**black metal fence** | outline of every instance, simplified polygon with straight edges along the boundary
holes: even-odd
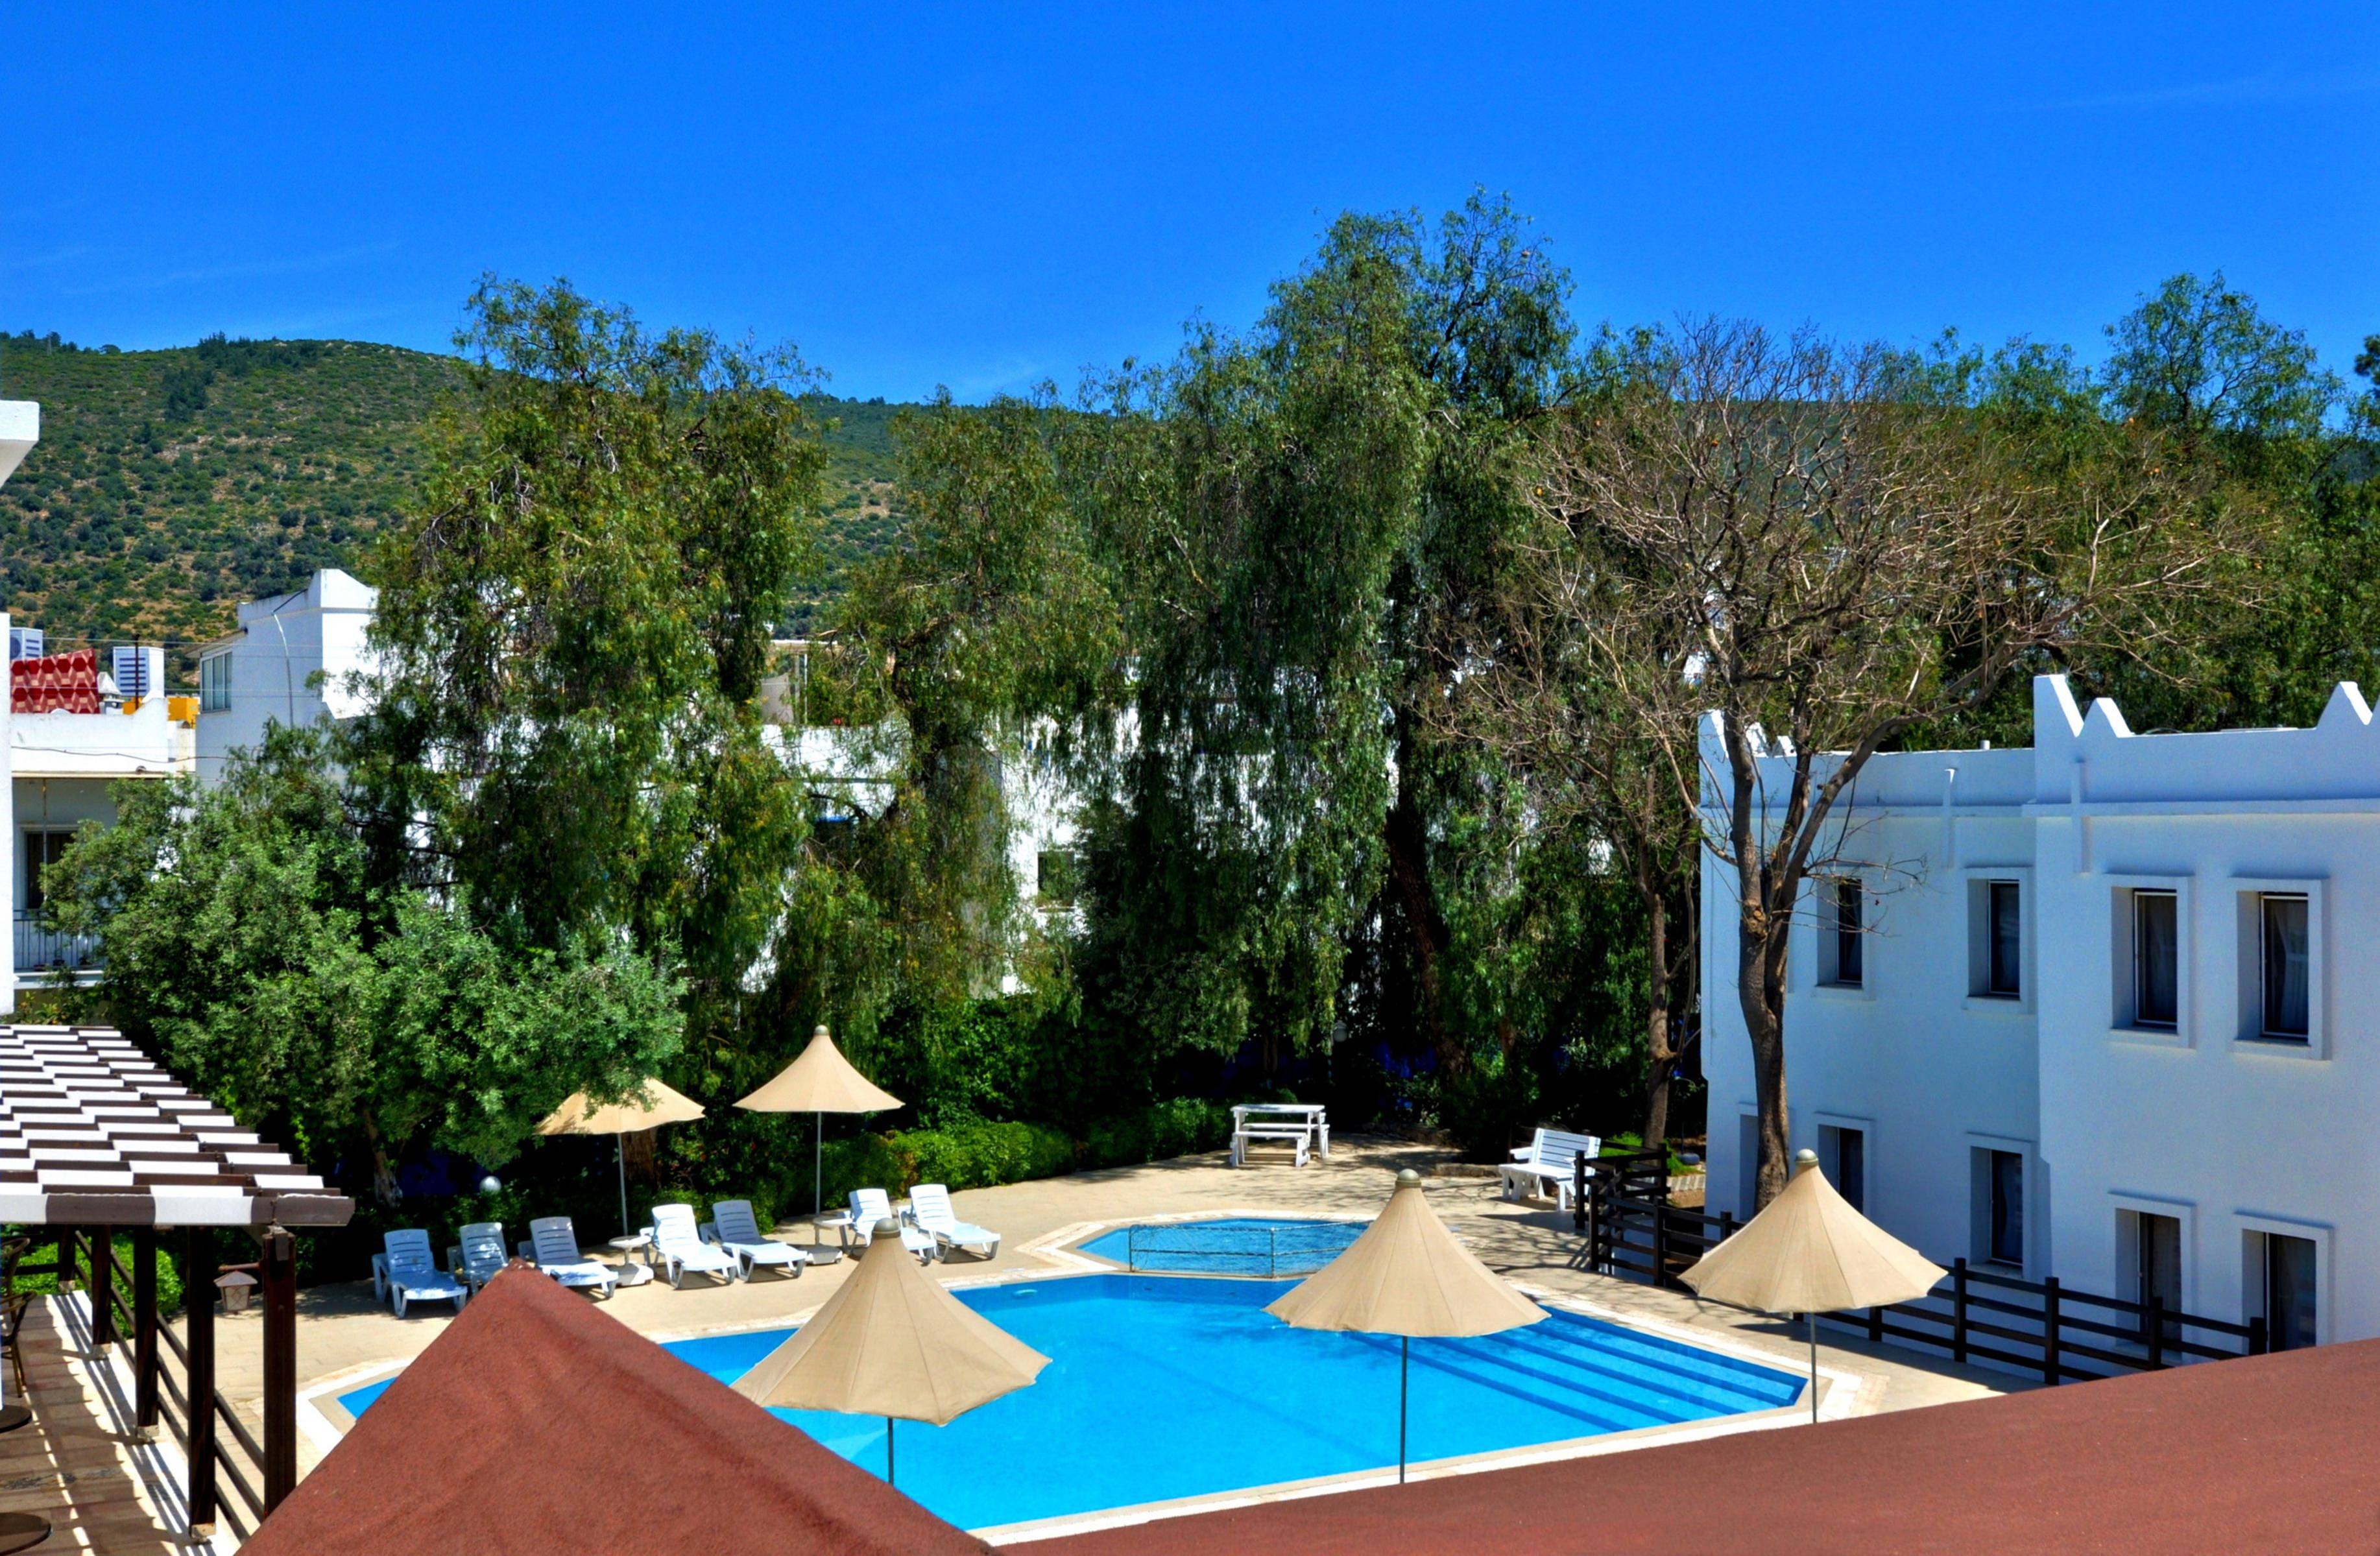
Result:
[[[1821,1322],[1863,1333],[1871,1340],[1925,1346],[1945,1352],[1955,1363],[1986,1363],[2033,1373],[2051,1383],[2158,1369],[2181,1362],[2262,1354],[2269,1348],[2264,1319],[2239,1323],[2170,1308],[2156,1297],[2142,1301],[2107,1296],[2066,1285],[2054,1277],[2037,1282],[1960,1258],[1932,1293],[1917,1301],[1851,1313],[1821,1314]],[[1666,1159],[1635,1153],[1581,1162],[1574,1185],[1573,1222],[1586,1239],[1585,1260],[1597,1271],[1682,1289],[1682,1273],[1737,1229],[1736,1217],[1671,1205],[1667,1195]]]

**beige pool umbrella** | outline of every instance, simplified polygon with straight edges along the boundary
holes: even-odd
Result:
[[[822,1112],[868,1112],[899,1108],[903,1103],[867,1079],[841,1054],[825,1025],[815,1026],[810,1042],[795,1060],[763,1086],[736,1102],[737,1107],[752,1111],[783,1112],[814,1112],[814,1213],[822,1212]]]
[[[1841,1197],[1818,1168],[1815,1151],[1799,1152],[1794,1177],[1768,1206],[1684,1272],[1682,1279],[1704,1297],[1768,1313],[1803,1315],[1810,1345],[1812,1420],[1818,1415],[1815,1314],[1914,1300],[1929,1293],[1947,1272],[1866,1220]]]
[[[883,1416],[887,1426],[887,1481],[894,1479],[892,1420],[904,1418],[941,1425],[983,1404],[1032,1383],[1050,1360],[960,1302],[910,1258],[901,1242],[895,1221],[880,1221],[853,1275],[800,1329],[733,1385],[737,1392],[765,1406]]]
[[[536,1127],[539,1135],[614,1135],[618,1165],[623,1235],[629,1234],[624,1143],[616,1137],[671,1123],[692,1121],[703,1116],[704,1108],[653,1077],[641,1081],[638,1095],[625,1102],[596,1106],[584,1091],[574,1093]]]
[[[1541,1321],[1548,1313],[1492,1272],[1455,1239],[1427,1205],[1418,1173],[1408,1168],[1398,1173],[1394,1193],[1373,1225],[1331,1263],[1268,1307],[1267,1311],[1297,1328],[1398,1335],[1401,1339],[1399,1463],[1400,1483],[1405,1478],[1406,1432],[1411,1337],[1465,1337],[1494,1333]]]

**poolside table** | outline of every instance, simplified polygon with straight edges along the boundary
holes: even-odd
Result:
[[[1253,1121],[1261,1124],[1276,1122],[1304,1126],[1311,1135],[1317,1151],[1322,1160],[1330,1160],[1330,1144],[1325,1104],[1291,1103],[1237,1104],[1232,1108],[1234,1137],[1244,1132]]]
[[[813,1248],[810,1260],[814,1265],[836,1262],[846,1256],[851,1244],[854,1219],[848,1209],[832,1212],[822,1212],[808,1218],[813,1227]],[[828,1228],[838,1232],[839,1246],[838,1250],[822,1250],[822,1234]],[[833,1258],[822,1257],[831,1252]]]
[[[616,1283],[620,1286],[633,1286],[650,1282],[654,1278],[651,1239],[647,1234],[639,1234],[609,1239],[606,1246],[621,1254],[621,1269]],[[645,1261],[641,1266],[633,1258],[638,1249],[644,1250]]]

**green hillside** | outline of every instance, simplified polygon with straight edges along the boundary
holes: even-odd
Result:
[[[362,573],[370,539],[412,499],[423,468],[423,428],[439,396],[456,378],[451,358],[359,342],[207,341],[195,347],[138,352],[86,349],[30,333],[0,337],[0,396],[41,402],[42,440],[0,492],[0,602],[17,624],[43,626],[55,646],[135,638],[167,641],[179,680],[192,665],[188,648],[230,630],[237,602],[296,588],[316,568],[336,565]],[[892,529],[890,421],[901,407],[820,398],[820,411],[835,419],[824,572],[788,626],[802,628],[844,569],[887,544]]]

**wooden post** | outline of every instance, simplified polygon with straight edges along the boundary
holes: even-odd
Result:
[[[1952,1348],[1954,1362],[1963,1365],[1967,1361],[1968,1341],[1968,1263],[1964,1257],[1955,1259],[1952,1271],[1953,1292]]]
[[[2052,1275],[2044,1282],[2043,1376],[2046,1383],[2055,1385],[2061,1380],[2060,1348],[2059,1281]]]
[[[157,1234],[152,1226],[140,1226],[133,1230],[133,1290],[136,1424],[144,1440],[152,1439],[159,1420],[159,1352],[156,1272]]]
[[[2249,1319],[2248,1355],[2264,1355],[2269,1352],[2269,1337],[2266,1319],[2261,1315]]]
[[[1657,1288],[1669,1283],[1668,1259],[1669,1252],[1667,1228],[1668,1217],[1665,1205],[1656,1200],[1652,1213],[1652,1282]]]
[[[2147,1351],[2147,1363],[2150,1369],[2160,1369],[2165,1366],[2163,1356],[2165,1317],[2162,1296],[2152,1295],[2145,1308],[2148,1320]]]
[[[213,1309],[216,1289],[212,1282],[217,1258],[212,1232],[205,1227],[186,1228],[186,1347],[188,1351],[188,1513],[192,1535],[204,1538],[214,1533],[218,1505],[215,1448],[217,1426],[213,1406],[215,1385]]]
[[[1868,1337],[1872,1343],[1881,1343],[1884,1338],[1884,1308],[1879,1306],[1872,1306],[1869,1310],[1867,1322]]]
[[[1589,1160],[1583,1151],[1573,1159],[1573,1182],[1572,1201],[1574,1231],[1584,1233],[1587,1229],[1588,1218],[1587,1197],[1589,1184]]]
[[[89,1285],[93,1341],[95,1347],[105,1347],[120,1338],[114,1309],[114,1260],[112,1229],[104,1226],[91,1228],[90,1246],[91,1278]]]
[[[287,1231],[274,1225],[261,1232],[261,1282],[264,1296],[263,1382],[264,1512],[269,1515],[294,1489],[297,1481],[296,1409],[296,1294],[295,1239]]]

